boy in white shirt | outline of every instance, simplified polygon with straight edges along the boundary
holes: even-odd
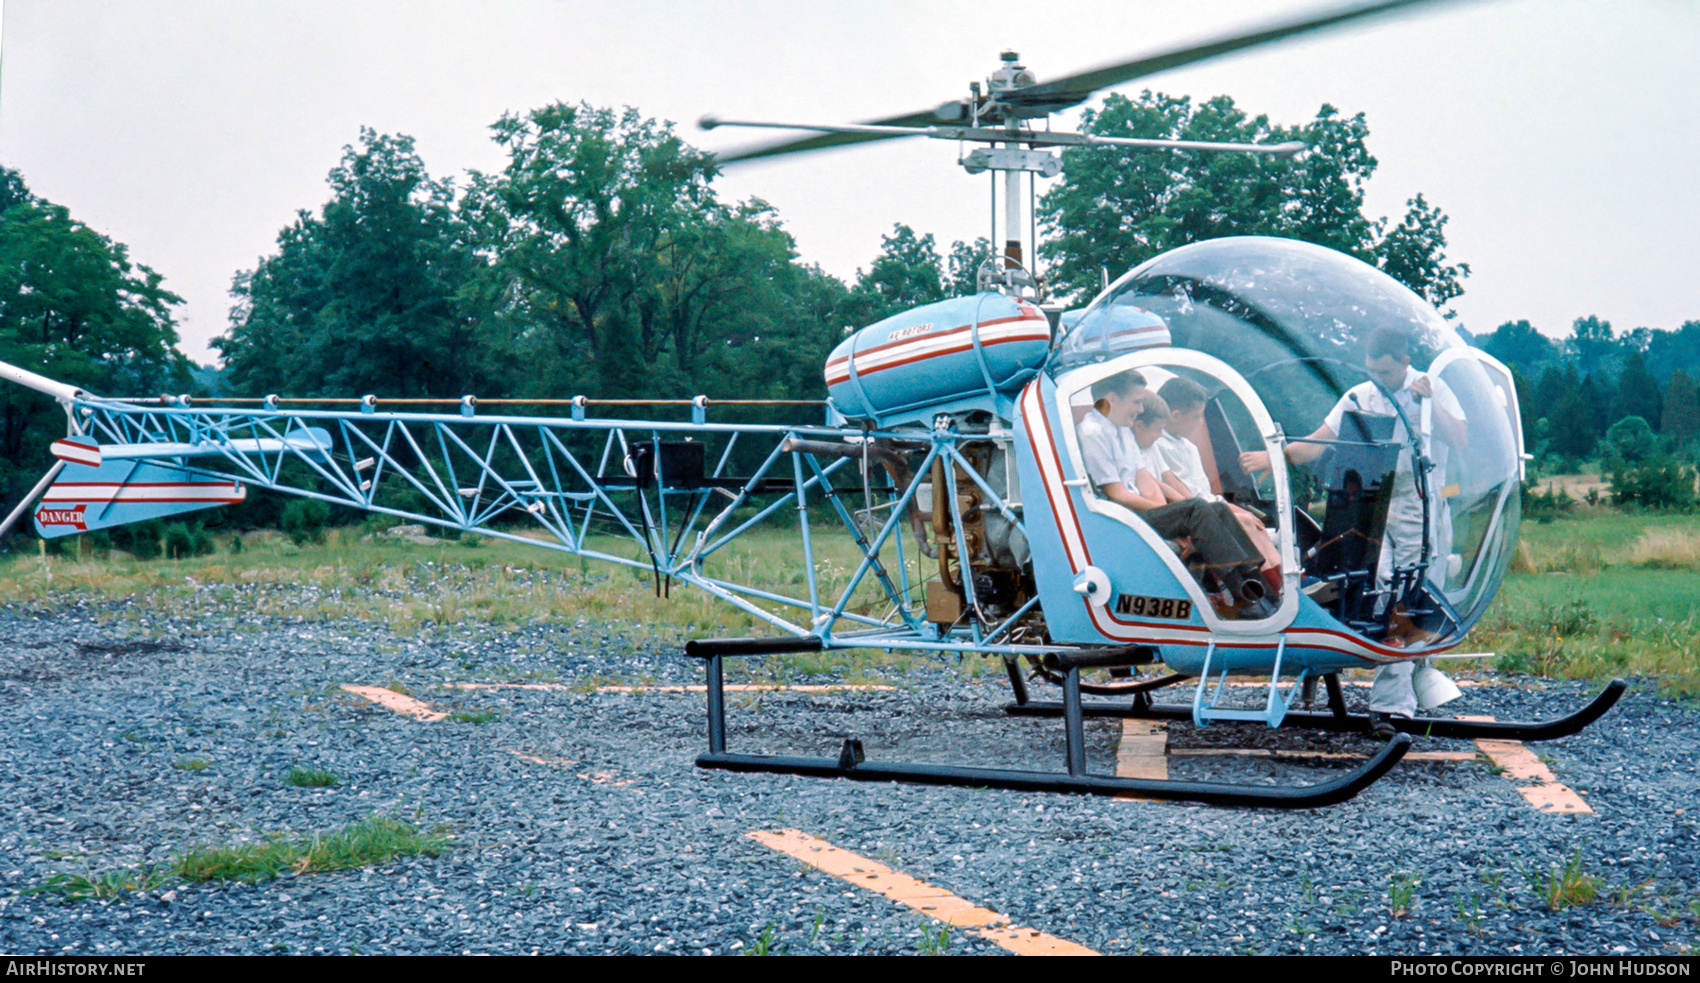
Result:
[[[1212,502],[1222,500],[1214,491],[1197,446],[1191,438],[1202,429],[1207,395],[1203,387],[1188,379],[1176,375],[1162,386],[1158,393],[1167,413],[1151,438],[1147,454],[1154,465],[1153,470],[1175,498],[1195,497]],[[1279,554],[1262,520],[1248,509],[1228,503],[1228,508],[1262,556],[1267,577],[1278,590],[1281,564]],[[1136,425],[1135,432],[1141,443],[1147,442]]]

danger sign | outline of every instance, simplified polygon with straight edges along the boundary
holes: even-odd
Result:
[[[79,531],[86,531],[85,517],[86,505],[78,505],[72,508],[42,506],[35,514],[35,521],[43,526],[60,525],[72,525]]]

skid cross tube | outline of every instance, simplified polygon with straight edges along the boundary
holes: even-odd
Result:
[[[1156,799],[1194,801],[1213,805],[1311,808],[1347,801],[1384,775],[1404,756],[1411,743],[1410,735],[1397,734],[1359,768],[1326,782],[1303,786],[1266,786],[1128,778],[1088,773],[1086,766],[1078,665],[1065,665],[1063,715],[1065,719],[1066,773],[896,762],[888,763],[866,761],[860,740],[847,740],[838,758],[733,753],[727,750],[723,680],[724,658],[819,651],[828,645],[820,636],[809,635],[784,638],[705,639],[688,642],[685,653],[706,663],[709,750],[695,758],[698,768],[844,778],[860,781],[887,781],[1024,791],[1141,796]]]

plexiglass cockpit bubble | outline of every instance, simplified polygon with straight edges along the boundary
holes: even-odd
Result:
[[[1439,646],[1458,639],[1479,618],[1506,571],[1518,522],[1522,448],[1514,388],[1505,368],[1471,347],[1435,309],[1408,288],[1365,263],[1326,248],[1284,239],[1241,237],[1207,241],[1162,254],[1119,279],[1066,331],[1049,364],[1053,373],[1162,344],[1205,352],[1228,364],[1255,392],[1290,444],[1316,431],[1338,406],[1364,410],[1363,419],[1349,414],[1338,442],[1289,476],[1299,526],[1299,557],[1308,583],[1357,572],[1362,604],[1338,603],[1331,613],[1369,637],[1411,647]],[[1411,374],[1429,374],[1438,395],[1421,400],[1386,388],[1366,372],[1366,348],[1377,329],[1391,329],[1405,338]],[[1405,589],[1399,589],[1390,543],[1402,534],[1407,542],[1395,565],[1406,567]],[[1225,472],[1236,469],[1231,448],[1218,448],[1215,456]],[[1416,559],[1408,547],[1413,536],[1422,550]],[[1377,425],[1377,410],[1393,418]]]

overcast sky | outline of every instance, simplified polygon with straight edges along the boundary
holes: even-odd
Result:
[[[931,106],[962,95],[1011,46],[1042,79],[1326,6],[1292,0],[1091,0],[829,3],[530,0],[0,0],[0,162],[22,172],[31,189],[121,243],[186,299],[179,316],[185,352],[207,362],[206,340],[226,330],[230,278],[275,251],[276,236],[299,208],[317,209],[329,194],[323,179],[363,126],[412,136],[433,177],[454,177],[503,165],[487,127],[503,114],[561,101],[630,107],[678,123],[687,140],[713,150],[766,138],[764,133],[697,130],[699,116],[852,122]],[[1466,327],[1481,333],[1519,317],[1560,336],[1577,316],[1600,315],[1620,330],[1700,321],[1700,54],[1700,4],[1689,0],[1479,0],[1448,3],[1151,77],[1127,86],[1203,98],[1223,94],[1281,124],[1303,124],[1325,102],[1367,117],[1380,168],[1369,186],[1369,214],[1396,217],[1418,191],[1451,217],[1449,255],[1474,269],[1456,306]],[[804,258],[847,280],[872,259],[895,222],[935,235],[942,245],[987,234],[987,179],[963,175],[948,143],[908,140],[742,166],[716,182],[724,199],[760,196],[776,206]]]

